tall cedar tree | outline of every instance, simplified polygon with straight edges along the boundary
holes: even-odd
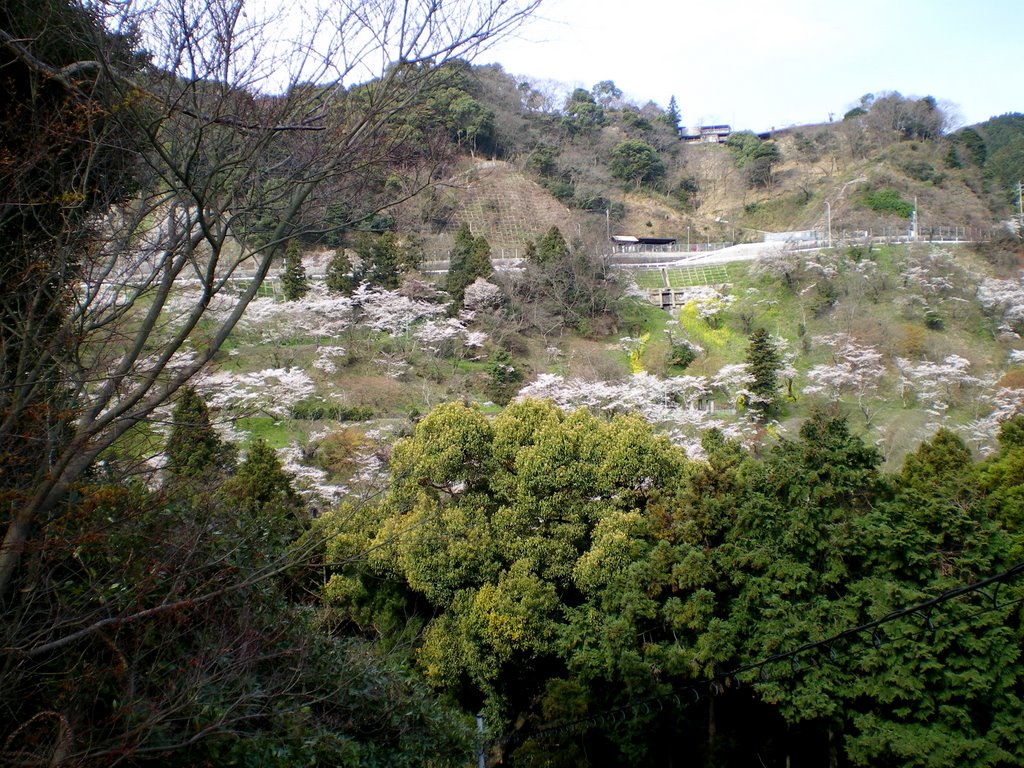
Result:
[[[329,290],[347,295],[351,294],[354,290],[358,281],[358,277],[354,272],[352,263],[343,248],[339,247],[336,252],[330,259],[327,266],[325,278],[326,285]]]
[[[673,94],[670,98],[669,104],[663,116],[664,122],[675,131],[678,133],[680,127],[681,117],[675,95]]]
[[[282,283],[285,299],[289,301],[299,300],[307,294],[309,290],[308,280],[302,260],[301,250],[297,241],[293,239],[288,242],[285,254],[284,272],[282,276]]]
[[[778,371],[782,362],[774,341],[763,327],[756,329],[749,339],[750,344],[747,355],[747,364],[753,379],[750,389],[756,397],[750,406],[766,417],[777,409],[779,390]]]
[[[569,256],[569,248],[561,232],[556,226],[551,226],[545,235],[538,239],[536,243],[529,243],[527,249],[528,258],[534,261],[541,266],[549,266],[556,263]]]
[[[455,234],[455,239],[451,254],[446,288],[456,306],[461,308],[466,287],[479,278],[488,278],[493,272],[493,266],[490,259],[490,245],[483,236],[474,238],[468,224],[462,223]]]
[[[171,432],[166,449],[168,471],[180,478],[201,479],[229,467],[233,463],[230,449],[217,434],[211,423],[207,405],[192,387],[185,387],[182,392],[173,411]]]
[[[379,234],[366,234],[355,243],[355,250],[361,260],[358,282],[367,282],[373,285],[392,290],[397,288],[403,275],[418,268],[422,258],[422,253],[415,243],[407,242],[403,244],[396,233],[392,231],[386,231]]]

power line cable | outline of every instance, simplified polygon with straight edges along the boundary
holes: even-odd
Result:
[[[551,726],[517,733],[506,743],[517,744],[530,739],[550,739],[560,735],[578,731],[589,725],[608,725],[634,719],[637,712],[651,713],[653,707],[662,712],[671,701],[680,709],[687,698],[692,698],[692,703],[698,703],[704,695],[719,695],[729,688],[739,688],[744,684],[739,677],[755,671],[759,674],[753,683],[779,682],[800,671],[798,657],[813,652],[826,652],[830,663],[837,663],[840,656],[853,657],[851,652],[839,653],[835,645],[850,641],[862,642],[861,636],[868,633],[876,651],[886,644],[909,638],[916,634],[936,632],[932,616],[935,609],[953,600],[975,593],[983,595],[987,606],[972,614],[971,618],[1024,603],[1024,595],[1000,602],[999,591],[1003,584],[1024,573],[1024,561],[990,577],[948,590],[933,598],[894,610],[877,619],[844,630],[822,640],[806,643],[794,649],[769,656],[711,677],[701,678],[671,691],[640,698],[619,706]],[[886,624],[917,614],[924,620],[924,626],[916,632],[884,639],[878,630]],[[789,674],[773,678],[766,676],[766,668],[786,661],[791,661]]]

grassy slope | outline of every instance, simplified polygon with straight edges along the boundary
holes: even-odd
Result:
[[[603,188],[612,198],[625,204],[625,216],[613,225],[614,230],[685,238],[688,226],[692,241],[759,238],[757,231],[823,227],[824,201],[831,203],[833,231],[881,224],[903,229],[907,223],[878,216],[863,206],[862,189],[891,187],[919,201],[923,221],[985,225],[992,220],[983,181],[976,168],[944,169],[941,144],[901,142],[873,148],[857,159],[849,148],[851,125],[837,124],[782,132],[776,137],[785,158],[770,189],[748,189],[725,147],[701,145],[681,148],[673,173],[691,176],[700,184],[696,210],[688,210],[669,196]],[[898,355],[937,360],[954,353],[971,359],[973,373],[998,374],[1007,358],[1007,344],[994,341],[991,325],[974,306],[956,302],[936,305],[944,329],[927,329],[918,308],[907,306],[900,276],[906,252],[880,248],[867,257],[877,265],[884,289],[869,292],[854,280],[844,280],[833,304],[816,306],[806,295],[750,274],[745,265],[729,265],[730,291],[740,299],[717,330],[683,318],[685,333],[708,352],[685,372],[712,375],[721,365],[743,361],[749,329],[761,325],[790,342],[800,374],[828,358],[828,350],[812,341],[815,336],[843,331],[879,348],[889,363]],[[308,372],[316,385],[313,399],[371,408],[376,418],[393,422],[458,397],[485,402],[486,365],[480,360],[440,360],[412,349],[406,341],[389,341],[361,331],[339,341],[309,335],[236,332],[217,363],[240,374],[272,367],[293,367]],[[476,231],[513,250],[533,226],[537,235],[553,224],[603,248],[606,216],[565,209],[513,163],[467,161],[446,193],[458,202],[448,230],[471,218]],[[552,372],[587,379],[613,380],[628,375],[628,359],[612,339],[597,342],[568,333],[555,340],[528,339],[515,355],[531,373]],[[880,388],[889,401],[880,402],[867,434],[895,460],[932,426],[918,403],[905,408],[896,396],[892,371]],[[278,447],[293,441],[306,442],[312,433],[341,428],[337,422],[303,422],[259,412],[246,412],[235,426]],[[666,315],[653,308],[643,311],[641,326],[628,329],[634,335],[651,332],[643,361],[649,371],[666,376],[683,373],[667,366]],[[962,248],[955,257],[964,265],[964,284],[957,291],[969,297],[978,278],[989,271],[989,265]],[[320,344],[341,343],[349,350],[334,372],[317,371],[312,364]],[[409,357],[410,368],[397,380],[384,374],[377,362],[386,355]],[[801,396],[787,408],[783,424],[794,425],[817,399]],[[946,414],[950,424],[964,424],[977,414],[969,397]],[[429,252],[444,252],[447,236],[423,233]],[[673,269],[668,276],[674,288],[703,279]],[[642,287],[661,287],[660,271],[637,276]],[[801,133],[832,149],[806,153]],[[596,143],[610,146],[621,136],[610,135]],[[591,183],[608,184],[599,173]],[[576,168],[585,178],[587,164]],[[798,377],[796,392],[807,382]],[[412,210],[403,221],[416,221]]]
[[[642,359],[645,368],[656,375],[712,375],[723,365],[744,361],[750,329],[760,326],[787,340],[796,357],[795,401],[788,402],[780,418],[782,433],[792,432],[812,407],[827,402],[824,397],[801,394],[810,367],[829,361],[830,351],[815,338],[838,332],[849,333],[861,343],[874,346],[883,354],[888,371],[871,400],[872,418],[867,424],[849,393],[840,400],[854,427],[895,463],[940,422],[926,411],[929,404],[909,399],[904,405],[897,393],[896,357],[937,361],[952,353],[971,360],[971,374],[996,378],[1006,369],[1007,354],[1015,344],[994,338],[993,325],[973,302],[952,300],[955,295],[969,296],[989,264],[964,246],[953,257],[963,268],[946,300],[933,301],[937,311],[930,322],[942,329],[928,328],[920,305],[906,301],[913,294],[900,277],[915,252],[906,246],[882,246],[859,258],[876,264],[876,289],[871,291],[862,283],[852,255],[835,253],[838,265],[833,303],[824,302],[807,274],[789,289],[778,280],[755,275],[748,265],[730,265],[730,290],[738,299],[715,328],[684,312],[675,331],[703,347],[706,352],[685,371],[667,365],[668,345],[664,331],[670,316],[653,306],[640,306],[629,332],[651,334]],[[447,400],[465,398],[485,404],[486,363],[481,360],[440,359],[412,348],[408,343],[360,331],[345,340],[352,353],[331,373],[312,368],[320,338],[289,338],[285,344],[269,344],[265,330],[261,333],[241,332],[232,341],[232,351],[221,356],[219,365],[242,374],[271,366],[292,366],[309,372],[316,386],[312,399],[371,407],[375,418],[354,426],[365,433],[385,421],[395,424]],[[615,339],[594,340],[567,333],[556,339],[529,338],[516,354],[516,360],[533,374],[549,372],[592,381],[617,381],[629,376],[628,358]],[[345,425],[328,419],[313,422],[251,412],[236,422],[237,427],[280,447],[292,441],[309,442],[311,433],[340,430]],[[941,423],[960,428],[979,415],[980,390],[958,393]],[[405,354],[411,365],[397,380],[383,374],[376,361],[386,353]]]

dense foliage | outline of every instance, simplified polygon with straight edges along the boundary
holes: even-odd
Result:
[[[419,606],[427,627],[416,659],[427,679],[474,709],[482,702],[492,730],[494,754],[510,765],[666,765],[679,739],[688,738],[691,758],[704,764],[733,764],[757,755],[767,764],[896,765],[1010,765],[1020,762],[1022,701],[1019,621],[1011,597],[991,603],[981,593],[831,644],[828,650],[736,675],[729,671],[818,640],[1006,568],[1023,535],[1018,522],[999,523],[992,505],[1017,482],[995,468],[1020,460],[1019,419],[1005,427],[1002,455],[978,466],[958,438],[942,431],[916,451],[896,477],[880,473],[878,453],[850,434],[843,419],[822,411],[805,424],[797,441],[782,440],[760,459],[711,432],[705,440],[708,461],[694,464],[631,417],[602,421],[581,411],[568,416],[541,402],[512,404],[493,422],[461,404],[438,407],[394,450],[392,487],[380,506],[359,528],[373,546],[369,568],[340,569],[333,578],[350,585],[331,593],[337,609],[353,616],[376,610],[383,625]],[[375,598],[380,589],[406,598],[396,604]],[[577,722],[567,730],[546,730],[565,722]]]
[[[670,193],[670,204],[691,214],[730,171],[687,169],[679,138],[679,104],[632,106],[610,79],[557,100],[535,84],[453,58],[507,29],[533,4],[347,5],[336,50],[400,41],[378,76],[350,89],[295,81],[275,97],[254,86],[234,34],[255,34],[233,4],[164,5],[169,58],[154,61],[87,2],[9,2],[0,10],[1,170],[10,194],[0,207],[0,379],[0,519],[6,530],[0,554],[0,763],[29,766],[466,766],[475,750],[472,713],[485,712],[490,761],[510,765],[674,765],[682,743],[699,764],[999,766],[1024,762],[1019,585],[965,597],[777,664],[759,662],[1006,568],[1024,555],[1024,420],[1005,421],[997,454],[978,463],[957,436],[940,430],[892,473],[834,411],[817,412],[786,440],[776,436],[783,378],[792,401],[795,371],[748,293],[741,335],[726,315],[733,297],[708,291],[689,302],[668,339],[667,366],[706,366],[708,352],[690,339],[699,325],[713,353],[747,344],[746,363],[668,383],[644,371],[651,334],[600,251],[552,226],[531,234],[520,269],[495,275],[488,240],[465,223],[455,228],[444,292],[416,271],[424,257],[414,221],[445,232],[458,206],[436,191],[412,215],[402,207],[445,176],[459,151],[517,161],[560,201],[594,216],[605,235],[626,205],[611,196]],[[762,266],[799,311],[809,394],[856,403],[867,424],[877,409],[882,354],[851,333],[809,337],[806,314],[825,315],[857,291],[877,302],[887,278],[870,252],[849,251],[848,259],[788,256]],[[302,466],[369,493],[338,503],[303,498],[277,452],[259,436],[236,448],[223,430],[295,418],[314,423],[396,414],[387,425],[405,436],[391,447],[352,427],[307,431]],[[944,119],[934,99],[867,99],[850,123],[865,118],[871,141],[899,143],[893,164],[922,185],[944,181],[915,144],[941,139]],[[755,408],[756,450],[709,430],[695,460],[632,413],[653,402],[673,419],[712,391],[722,403]],[[626,325],[631,381],[577,386],[596,413],[515,397],[543,353],[549,371],[607,364],[597,343]],[[1017,168],[1019,116],[1007,116],[949,139],[947,168],[1003,180]],[[955,319],[951,260],[913,252],[902,269],[909,317],[936,332]],[[906,331],[899,396],[939,405],[971,387],[964,357],[931,363]],[[746,193],[776,185],[780,144],[739,132],[728,143]],[[988,335],[1024,332],[1018,283],[988,279],[977,285]],[[903,183],[881,179],[849,197],[876,213],[906,215]],[[260,375],[244,371],[234,326],[274,343]],[[304,271],[301,243],[336,245],[323,288]],[[287,305],[255,298],[273,262],[278,264]],[[839,142],[820,133],[795,145],[821,166]],[[410,397],[393,382],[422,384],[422,400]],[[312,376],[295,358],[313,346]],[[466,399],[430,410],[442,393]],[[360,380],[372,406],[350,396]],[[467,403],[484,395],[492,416]],[[339,365],[360,373],[336,381]]]

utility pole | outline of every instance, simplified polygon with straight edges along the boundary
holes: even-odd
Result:
[[[1022,200],[1022,196],[1024,196],[1024,186],[1020,180],[1018,182],[1018,226],[1019,232],[1024,232],[1024,200]]]
[[[476,717],[479,740],[478,761],[478,768],[487,768],[486,763],[486,753],[484,723],[483,713],[478,713]]]
[[[825,201],[826,210],[827,214],[827,239],[828,249],[832,247],[831,215],[831,207],[829,201]]]

